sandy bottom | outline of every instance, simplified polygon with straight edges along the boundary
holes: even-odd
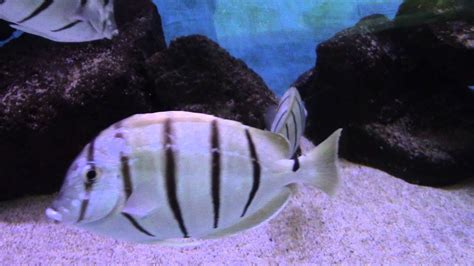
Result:
[[[438,189],[411,185],[380,171],[342,161],[341,166],[342,184],[336,196],[330,198],[316,189],[308,187],[299,187],[289,204],[282,213],[265,225],[228,238],[203,242],[197,246],[178,248],[120,242],[83,231],[47,221],[43,213],[52,196],[33,197],[20,200],[0,203],[0,264],[5,265],[15,264],[88,263],[114,264],[119,263],[219,263],[232,264],[245,262],[262,263],[280,262],[285,263],[310,262],[317,263],[331,263],[350,262],[369,263],[450,264],[455,263],[468,264],[474,262],[474,182],[470,182],[447,189]]]

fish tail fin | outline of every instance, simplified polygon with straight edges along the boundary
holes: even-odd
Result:
[[[333,134],[307,154],[299,157],[300,163],[300,168],[295,171],[297,182],[301,182],[315,186],[330,195],[334,194],[338,186],[339,182],[338,157],[338,144],[342,129],[338,129]]]

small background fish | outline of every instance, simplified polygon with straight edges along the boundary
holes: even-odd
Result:
[[[303,136],[306,125],[306,121],[307,113],[300,95],[298,91],[295,87],[290,87],[281,98],[277,107],[271,108],[267,111],[267,127],[270,131],[284,136],[290,144],[289,157],[294,156],[299,146],[302,135]]]
[[[118,33],[114,15],[114,0],[62,0],[58,1],[48,0],[0,0],[0,18],[10,22],[13,28],[59,42],[83,42],[96,40],[106,38],[111,38]]]

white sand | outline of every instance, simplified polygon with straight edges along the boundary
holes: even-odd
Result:
[[[51,198],[47,196],[26,198],[22,200],[0,203],[0,265],[7,265],[25,263],[31,264],[72,263],[98,263],[102,264],[133,263],[220,263],[231,264],[247,262],[260,263],[278,262],[285,263],[307,262],[320,263],[331,263],[350,262],[369,263],[450,264],[454,263],[467,264],[474,263],[474,182],[469,182],[455,188],[437,189],[412,185],[377,170],[349,163],[342,162],[342,186],[335,197],[330,198],[313,188],[300,187],[283,213],[265,225],[225,239],[208,241],[194,247],[176,248],[120,242],[83,231],[48,222],[43,213]]]

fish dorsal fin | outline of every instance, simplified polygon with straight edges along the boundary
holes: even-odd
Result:
[[[152,186],[141,185],[132,193],[125,203],[124,208],[123,206],[122,212],[126,213],[138,218],[143,218],[149,215],[155,211],[159,207],[158,200],[156,200],[156,192]]]
[[[255,213],[245,218],[240,222],[232,226],[225,228],[207,236],[202,239],[214,239],[234,234],[241,231],[251,228],[263,223],[268,220],[275,216],[283,209],[287,202],[291,193],[291,188],[285,187],[283,191],[278,194],[275,198],[268,203],[261,209]]]
[[[304,133],[307,113],[298,90],[294,87],[291,87],[283,96],[280,101],[270,129],[271,132],[279,134],[285,137],[290,142],[290,149],[288,157],[291,158],[299,147],[300,139]]]

